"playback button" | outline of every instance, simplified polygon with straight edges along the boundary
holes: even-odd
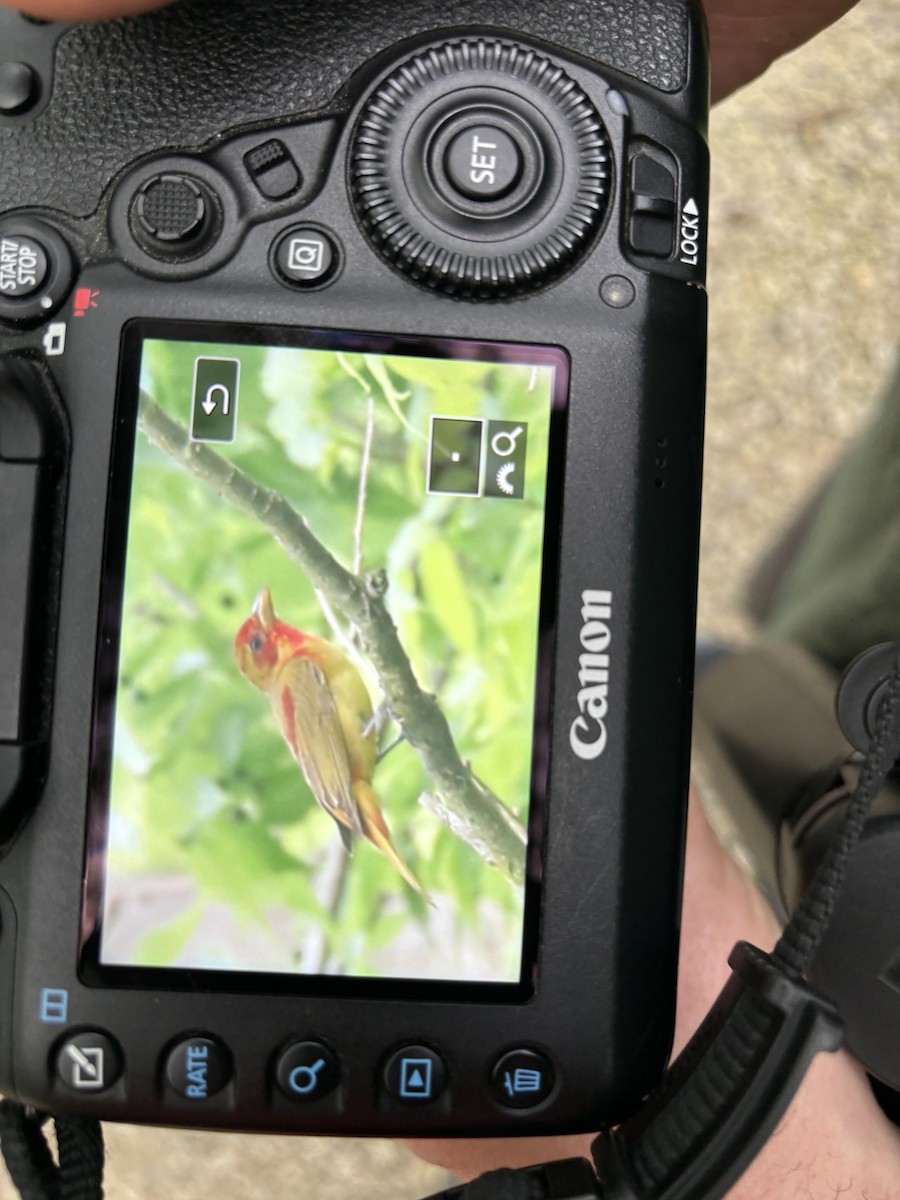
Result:
[[[395,1052],[386,1063],[383,1076],[385,1089],[393,1099],[407,1105],[421,1105],[430,1103],[445,1091],[448,1083],[448,1073],[443,1059],[431,1048],[420,1045],[409,1045]]]

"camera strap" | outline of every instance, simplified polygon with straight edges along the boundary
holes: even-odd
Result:
[[[9,1175],[23,1200],[103,1200],[104,1145],[100,1124],[96,1120],[74,1116],[59,1116],[54,1119],[58,1161],[54,1161],[43,1128],[47,1116],[9,1101],[1,1101],[0,1106],[0,1145]]]
[[[777,1127],[816,1053],[837,1050],[843,1037],[837,1009],[804,980],[828,926],[851,853],[860,839],[868,811],[900,754],[900,658],[898,654],[858,783],[837,836],[771,955],[739,942],[728,959],[733,972],[710,1012],[643,1108],[622,1125],[599,1135],[592,1147],[592,1160],[571,1159],[518,1170],[493,1171],[472,1182],[431,1196],[426,1200],[722,1200]],[[53,1159],[41,1125],[46,1118],[10,1102],[0,1103],[0,1144],[9,1173],[23,1200],[102,1200],[103,1145],[99,1122],[77,1117],[56,1117],[58,1164]]]
[[[600,1134],[592,1146],[593,1163],[580,1159],[485,1175],[472,1183],[426,1198],[437,1200],[722,1200],[775,1130],[817,1052],[838,1050],[843,1035],[836,1007],[804,981],[830,922],[850,856],[860,837],[871,805],[900,755],[900,657],[898,653],[859,780],[836,837],[771,955],[740,942],[729,957],[733,973],[704,1021],[640,1112],[617,1128]]]

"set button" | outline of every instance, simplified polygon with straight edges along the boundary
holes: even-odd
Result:
[[[484,123],[473,123],[454,135],[445,152],[444,167],[448,178],[457,191],[469,198],[491,200],[500,198],[513,189],[521,177],[525,152],[519,141],[498,126]]]

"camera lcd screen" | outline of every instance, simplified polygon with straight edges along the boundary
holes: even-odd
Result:
[[[126,332],[109,516],[96,702],[82,974],[92,981],[198,978],[197,972],[274,980],[279,987],[341,981],[349,987],[394,980],[416,985],[528,988],[535,965],[545,787],[567,357],[555,348],[308,331],[144,322]]]

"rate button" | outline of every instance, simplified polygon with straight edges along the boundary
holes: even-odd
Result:
[[[232,1065],[230,1053],[218,1042],[211,1038],[200,1036],[182,1041],[169,1052],[165,1066],[165,1077],[172,1089],[187,1100],[204,1101],[220,1092],[232,1078]]]

